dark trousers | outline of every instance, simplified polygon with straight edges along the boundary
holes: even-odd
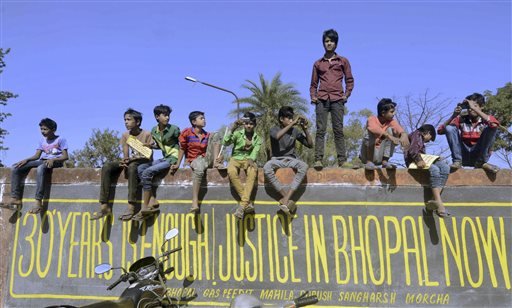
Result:
[[[346,154],[343,127],[344,105],[343,101],[334,101],[332,102],[319,100],[316,106],[316,129],[317,127],[315,143],[315,161],[323,160],[325,143],[325,137],[327,125],[328,113],[331,112],[331,119],[334,136],[335,147],[336,147],[338,161],[346,161]]]
[[[29,172],[33,168],[37,168],[36,179],[36,187],[35,200],[43,200],[45,192],[45,188],[50,185],[49,180],[49,176],[52,172],[53,168],[58,168],[63,166],[63,162],[54,162],[53,167],[51,168],[47,167],[44,160],[35,160],[28,162],[24,165],[20,167],[12,169],[11,180],[11,197],[17,199],[22,199],[22,192],[25,178]]]
[[[101,172],[101,181],[100,194],[99,201],[101,204],[109,202],[109,197],[110,189],[112,184],[113,178],[118,176],[123,169],[119,162],[108,162],[103,165]],[[137,188],[139,180],[138,177],[138,166],[143,163],[148,162],[143,160],[136,160],[138,161],[131,162],[126,170],[127,175],[128,179],[128,203],[137,203]]]

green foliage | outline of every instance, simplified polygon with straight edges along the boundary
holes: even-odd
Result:
[[[120,139],[118,136],[119,134],[117,131],[106,129],[102,131],[98,129],[93,129],[93,133],[86,143],[83,149],[79,150],[73,151],[71,155],[70,160],[74,162],[74,167],[80,167],[97,168],[102,167],[105,162],[110,161],[116,161],[120,159],[122,151],[119,145]]]
[[[497,89],[497,92],[494,96],[491,91],[485,91],[484,94],[487,102],[484,111],[495,116],[500,123],[500,128],[494,145],[494,149],[498,158],[502,161],[507,164],[509,168],[512,168],[512,135],[511,131],[512,125],[512,83],[508,82],[504,87]]]
[[[347,160],[352,163],[360,161],[359,156],[362,142],[364,134],[364,131],[367,119],[372,113],[369,109],[363,109],[356,112],[351,112],[347,123],[344,127],[345,144],[347,155]]]
[[[0,106],[6,106],[9,99],[18,97],[17,95],[7,91],[0,91]],[[0,151],[8,150],[8,148],[4,146],[4,141],[5,137],[8,133],[8,131],[4,129],[0,126]],[[10,51],[10,49],[3,50],[5,49],[0,48],[0,75],[3,71],[3,69],[6,65],[3,59],[5,55],[7,55]],[[13,114],[0,111],[0,123],[1,123]]]
[[[367,118],[373,113],[367,109],[363,109],[356,112],[349,112],[345,106],[345,113],[349,115],[344,117],[344,129],[343,127],[347,160],[348,164],[357,164],[360,162],[359,158],[359,154],[364,133],[364,129]],[[324,159],[323,163],[325,167],[330,167],[337,166],[338,162],[337,159],[337,155],[331,121],[329,115],[327,123],[326,137],[324,153]],[[304,161],[311,165],[314,163],[314,149],[306,149],[305,154]],[[316,129],[313,129],[312,134],[313,141],[314,139],[315,141]]]
[[[282,82],[280,73],[277,73],[270,82],[264,79],[263,74],[259,74],[259,84],[250,80],[246,80],[246,84],[242,85],[243,88],[249,90],[252,95],[239,99],[240,103],[248,105],[240,107],[240,113],[249,112],[253,112],[257,117],[256,133],[260,135],[265,141],[262,147],[257,160],[258,164],[261,165],[267,161],[268,152],[270,148],[269,133],[271,127],[278,125],[277,112],[283,106],[289,106],[293,107],[296,114],[305,115],[308,110],[307,101],[300,96],[300,92],[296,89],[293,84]],[[237,114],[237,109],[230,111],[230,116],[235,117]],[[299,154],[303,152],[302,147],[298,147]]]
[[[495,149],[504,149],[508,151],[512,151],[512,134],[508,132],[512,125],[512,83],[508,82],[504,87],[497,89],[497,92],[494,96],[491,91],[485,91],[484,94],[486,97],[487,103],[485,109],[485,111],[497,118],[502,127],[499,132],[495,145]]]

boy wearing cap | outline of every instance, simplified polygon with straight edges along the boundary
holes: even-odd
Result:
[[[376,165],[382,165],[383,168],[390,169],[394,169],[397,167],[389,162],[394,152],[394,146],[399,144],[406,150],[409,146],[409,140],[406,132],[394,118],[397,104],[387,97],[380,100],[377,106],[377,112],[378,116],[373,115],[368,118],[361,148],[360,159],[365,165],[365,170],[375,170]]]

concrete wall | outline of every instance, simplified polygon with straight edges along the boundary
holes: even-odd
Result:
[[[243,221],[236,221],[231,214],[237,205],[226,174],[211,170],[207,179],[208,187],[202,190],[201,215],[188,214],[191,191],[190,170],[181,170],[174,176],[167,175],[157,190],[162,212],[146,223],[123,223],[115,219],[89,220],[91,213],[96,211],[99,188],[99,169],[62,169],[54,171],[47,212],[43,215],[31,215],[26,212],[33,205],[34,173],[28,176],[24,196],[24,209],[18,214],[1,209],[0,270],[1,304],[6,307],[32,307],[63,303],[80,305],[117,297],[125,287],[121,285],[111,292],[106,291],[106,286],[117,278],[117,273],[99,276],[93,274],[94,265],[103,262],[126,266],[142,256],[156,254],[166,230],[173,227],[180,229],[180,236],[170,244],[185,248],[168,263],[176,268],[176,272],[168,276],[171,295],[177,298],[197,294],[188,304],[192,306],[224,306],[239,292],[250,292],[268,302],[281,302],[306,290],[317,292],[322,306],[488,306],[507,306],[511,303],[512,229],[512,171],[503,170],[493,177],[480,170],[460,170],[450,176],[443,198],[454,216],[443,220],[424,210],[425,201],[430,198],[425,172],[404,170],[367,172],[360,170],[326,169],[320,172],[309,170],[306,181],[297,194],[299,209],[291,221],[278,211],[275,193],[265,185],[261,171],[255,196],[256,214],[247,216]],[[121,176],[115,193],[114,216],[122,212],[126,203],[126,180]],[[0,189],[6,199],[10,188],[10,171],[0,168]],[[291,183],[292,170],[280,170],[277,175],[284,183]]]

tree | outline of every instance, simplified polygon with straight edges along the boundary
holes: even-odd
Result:
[[[0,106],[6,106],[9,99],[19,96],[8,91],[0,91]],[[8,131],[0,127],[0,151],[5,151],[9,149],[4,146],[4,140],[6,135],[8,135]],[[7,55],[10,51],[10,49],[6,49],[4,52],[4,49],[0,48],[0,75],[3,71],[3,69],[6,65],[3,59],[5,55]],[[1,123],[13,114],[1,111],[0,112],[0,123]],[[0,160],[0,166],[4,166],[3,165]]]
[[[119,145],[120,139],[118,136],[119,134],[117,131],[106,129],[103,132],[98,129],[93,129],[93,133],[86,143],[83,149],[79,150],[73,151],[70,157],[70,161],[72,161],[75,167],[80,167],[97,168],[102,167],[105,162],[110,161],[115,161],[120,159],[122,151]]]
[[[484,92],[487,103],[484,110],[497,118],[501,125],[494,145],[494,149],[497,157],[511,168],[512,168],[512,134],[510,130],[512,126],[512,83],[508,82],[504,87],[497,89],[497,92],[494,96],[490,90]]]
[[[344,134],[346,154],[349,165],[358,164],[360,163],[359,156],[362,140],[363,139],[366,120],[372,113],[369,109],[363,109],[356,112],[349,112],[345,106],[345,113],[350,117],[345,117],[343,130]],[[333,126],[328,124],[325,138],[326,138],[324,154],[325,159],[324,164],[325,167],[330,167],[337,166],[337,155],[332,127]],[[303,160],[311,166],[314,162],[314,149],[307,149],[304,153]],[[313,127],[312,134],[313,140],[316,133],[316,129]],[[327,117],[330,118],[330,113]],[[327,123],[330,123],[329,118]]]
[[[259,74],[259,84],[250,80],[246,80],[247,83],[241,86],[250,91],[252,95],[239,99],[240,103],[244,103],[248,105],[240,107],[240,113],[251,112],[255,114],[258,120],[256,128],[256,132],[265,139],[265,143],[260,152],[257,162],[261,164],[266,162],[265,154],[270,149],[269,132],[271,127],[278,125],[277,113],[280,108],[284,106],[289,106],[293,107],[296,114],[305,115],[308,110],[307,101],[300,96],[300,92],[290,83],[283,83],[281,80],[281,74],[277,73],[269,83],[262,74]],[[235,117],[237,113],[237,109],[230,111],[230,116]],[[302,146],[298,148],[299,156],[303,151]]]
[[[414,131],[425,124],[430,124],[437,128],[440,124],[448,118],[453,111],[455,105],[452,98],[443,98],[440,93],[433,95],[430,94],[429,89],[426,89],[425,92],[415,97],[409,95],[404,97],[404,101],[402,103],[400,100],[394,99],[398,103],[396,117],[401,126],[409,133]],[[449,149],[444,142],[445,142],[444,138],[437,138],[435,142],[427,145],[433,149],[433,154],[441,156],[446,153]],[[397,152],[402,153],[400,148],[396,148]]]

